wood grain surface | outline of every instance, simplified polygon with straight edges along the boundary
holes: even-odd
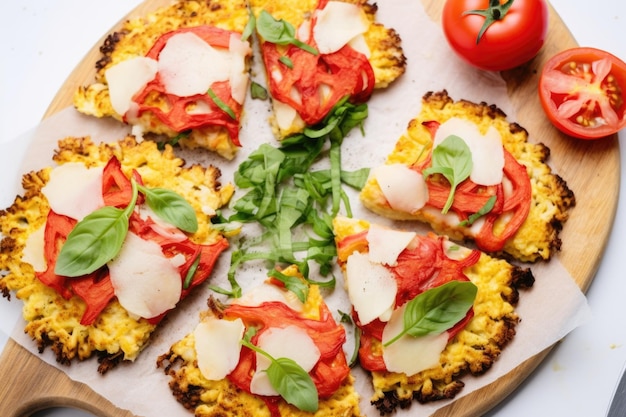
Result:
[[[583,291],[587,290],[594,277],[606,245],[617,207],[620,166],[618,140],[586,141],[574,140],[559,133],[546,119],[541,108],[536,89],[541,67],[548,58],[560,50],[576,46],[574,39],[552,7],[550,7],[550,27],[546,44],[534,60],[517,69],[503,73],[516,114],[516,120],[530,132],[532,141],[545,143],[551,150],[550,166],[566,180],[568,185],[578,197],[577,204],[561,235],[567,247],[560,254],[561,261]],[[131,413],[118,408],[83,384],[72,381],[64,373],[45,363],[10,339],[0,358],[0,374],[2,381],[0,388],[0,417],[28,416],[39,409],[62,406],[79,408],[101,417],[133,417]],[[523,363],[504,377],[438,411],[436,417],[465,417],[481,415],[504,399],[540,364],[550,348]],[[98,56],[97,44],[69,76],[44,116],[49,116],[70,105],[73,91],[86,80],[93,79],[94,72],[93,65]],[[440,0],[421,0],[432,20],[439,21],[444,1]],[[137,16],[164,4],[166,0],[146,1],[128,15]],[[601,181],[602,187],[596,186]]]

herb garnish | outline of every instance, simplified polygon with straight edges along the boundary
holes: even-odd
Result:
[[[407,303],[405,309],[403,319],[404,330],[383,345],[388,346],[407,334],[414,337],[425,336],[431,334],[439,334],[453,326],[465,317],[467,313],[472,306],[476,297],[477,291],[476,285],[468,281],[458,281],[454,280],[440,286],[425,291]]]
[[[110,206],[106,206],[94,211],[78,222],[69,234],[61,249],[56,261],[55,273],[62,276],[75,277],[85,275],[95,271],[103,266],[117,255],[121,249],[129,228],[129,219],[135,208],[139,191],[145,195],[147,204],[154,212],[160,218],[184,231],[192,233],[196,231],[198,227],[197,219],[193,208],[186,200],[176,193],[170,190],[144,187],[131,178],[132,192],[132,197],[128,205],[123,209]]]
[[[314,55],[318,55],[319,53],[316,49],[305,43],[297,39],[295,35],[295,28],[288,22],[282,19],[278,20],[265,10],[262,10],[256,20],[256,27],[257,31],[265,41],[280,45],[286,45],[291,44]]]
[[[317,411],[319,403],[318,391],[310,375],[299,365],[292,359],[283,357],[275,358],[251,342],[251,338],[256,334],[256,328],[249,328],[241,341],[242,345],[268,358],[271,362],[269,367],[265,371],[272,386],[280,395],[285,401],[295,406],[302,411],[311,412]]]
[[[493,208],[497,199],[496,195],[492,195],[487,201],[477,212],[472,214],[465,220],[459,223],[460,227],[470,226],[477,220],[481,217],[489,213]]]
[[[352,214],[347,195],[342,184],[358,189],[362,188],[369,174],[369,169],[361,169],[351,172],[341,170],[340,146],[343,139],[352,128],[360,125],[367,116],[366,104],[354,105],[345,99],[340,101],[319,125],[306,128],[303,133],[284,139],[279,148],[264,143],[240,165],[234,176],[234,183],[246,193],[232,204],[233,214],[226,218],[221,212],[211,220],[218,223],[258,223],[262,229],[260,235],[253,237],[248,236],[231,255],[231,264],[228,274],[231,290],[215,287],[210,287],[215,291],[235,298],[241,296],[241,288],[235,278],[236,271],[242,263],[254,260],[266,260],[273,266],[278,263],[295,264],[308,282],[324,287],[334,287],[335,279],[316,283],[309,279],[309,260],[319,264],[321,276],[326,276],[331,272],[336,251],[331,221],[343,203],[348,217]],[[313,171],[311,166],[327,153],[329,154],[330,168]],[[263,250],[255,249],[263,244],[267,246]],[[305,236],[302,240],[293,238],[297,236]],[[304,254],[299,260],[295,254]],[[330,147],[324,147],[328,140]]]
[[[451,186],[449,196],[442,210],[442,214],[446,214],[453,203],[456,187],[471,175],[473,165],[472,158],[470,149],[463,139],[455,135],[450,135],[432,150],[432,165],[423,171],[423,175],[427,177],[434,174],[441,174],[447,179]]]
[[[232,119],[236,119],[236,115],[234,111],[223,101],[219,98],[211,88],[207,91],[207,93],[214,103],[223,111],[229,115]]]

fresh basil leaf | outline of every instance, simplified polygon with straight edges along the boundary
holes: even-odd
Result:
[[[193,280],[193,278],[198,268],[201,258],[201,254],[198,254],[186,274],[183,284],[183,289],[188,289],[190,286]]]
[[[267,89],[258,83],[254,81],[251,81],[250,85],[251,97],[254,99],[266,100],[269,96]]]
[[[269,380],[272,385],[285,401],[306,412],[314,412],[318,410],[319,402],[318,391],[310,375],[292,359],[282,357],[273,360],[270,365],[266,370]]]
[[[463,227],[470,226],[477,220],[481,217],[489,213],[493,208],[497,199],[495,195],[492,195],[483,206],[477,212],[470,215],[467,220],[462,221],[459,225]]]
[[[341,323],[353,325],[354,337],[354,349],[350,358],[348,362],[348,367],[353,367],[356,363],[358,359],[358,355],[359,351],[361,335],[361,329],[357,326],[354,323],[351,315],[340,310],[338,310],[340,315],[340,319]]]
[[[312,412],[317,411],[319,404],[319,397],[317,389],[311,377],[303,368],[290,358],[275,358],[251,342],[252,337],[257,333],[256,328],[251,327],[246,330],[243,338],[240,343],[252,350],[267,357],[270,361],[270,365],[266,370],[270,384],[280,395],[285,401],[295,406],[303,411]]]
[[[275,269],[273,269],[269,272],[268,276],[272,277],[278,280],[284,284],[286,289],[294,293],[301,302],[305,303],[308,297],[309,289],[309,285],[304,281],[298,277],[286,275]]]
[[[432,165],[423,171],[423,175],[427,177],[437,173],[442,175],[449,181],[451,188],[448,198],[441,212],[446,214],[453,203],[455,191],[458,185],[470,176],[473,166],[472,158],[470,149],[463,139],[455,135],[451,135],[446,138],[437,146],[432,150]]]
[[[138,186],[140,191],[145,195],[147,204],[154,212],[158,217],[167,222],[184,231],[191,233],[195,233],[198,228],[198,223],[196,213],[190,203],[181,196],[175,192],[167,189],[159,188],[149,188],[142,186]]]
[[[403,319],[404,327],[401,333],[385,343],[386,347],[406,334],[417,337],[433,334],[439,334],[453,326],[465,317],[467,313],[472,306],[476,297],[477,291],[476,285],[468,281],[451,281],[440,286],[427,290],[410,301],[406,305]]]
[[[286,66],[291,69],[293,69],[293,62],[289,57],[285,56],[281,56],[278,61],[282,63]]]
[[[209,88],[210,89],[206,92],[212,100],[218,107],[219,108],[231,117],[232,119],[236,120],[236,115],[234,111],[223,101],[217,96],[213,90]]]
[[[284,45],[291,44],[315,55],[319,53],[316,49],[298,40],[295,35],[295,28],[288,22],[282,19],[278,20],[265,10],[262,10],[256,20],[256,25],[257,31],[264,40],[273,43],[280,45]]]
[[[242,32],[241,36],[241,40],[244,41],[251,37],[255,29],[256,25],[256,19],[251,9],[249,12],[248,21]]]
[[[55,273],[62,276],[77,277],[91,273],[103,266],[117,255],[121,248],[128,231],[128,211],[109,206],[105,206],[89,214],[79,222],[69,234],[56,260]]]

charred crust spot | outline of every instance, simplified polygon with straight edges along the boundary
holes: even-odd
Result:
[[[111,55],[120,41],[127,33],[126,31],[116,31],[108,35],[99,49],[103,56],[96,63],[95,67],[98,72],[108,65],[111,61]]]
[[[123,361],[123,353],[119,352],[114,354],[108,354],[105,352],[98,352],[98,361],[99,365],[98,368],[98,372],[102,375],[107,374],[105,373],[114,368]]]

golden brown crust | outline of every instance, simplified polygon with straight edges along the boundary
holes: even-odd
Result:
[[[51,167],[34,172],[29,172],[23,176],[24,195],[16,197],[14,203],[6,209],[0,211],[0,230],[2,234],[0,260],[0,269],[7,272],[0,279],[0,289],[4,297],[9,298],[12,292],[24,303],[23,316],[27,323],[24,330],[35,342],[40,352],[50,347],[59,363],[68,364],[75,360],[83,360],[98,355],[99,372],[104,373],[123,360],[133,361],[149,341],[150,335],[156,326],[143,319],[132,318],[114,298],[92,325],[79,324],[85,308],[84,300],[76,296],[66,299],[37,279],[32,265],[22,260],[23,253],[28,237],[44,225],[50,208],[41,190],[48,180]],[[184,161],[175,157],[170,146],[163,152],[158,150],[155,143],[146,141],[138,144],[133,137],[127,137],[121,141],[110,144],[95,144],[88,138],[67,138],[61,141],[53,159],[56,163],[81,162],[88,166],[102,166],[113,156],[118,157],[125,172],[135,169],[142,175],[146,186],[168,188],[178,192],[187,198],[198,213],[199,231],[192,238],[198,243],[212,243],[222,236],[210,227],[210,217],[202,212],[203,207],[215,210],[227,203],[234,191],[232,184],[220,185],[219,180],[219,170],[213,167],[204,168],[199,166],[183,167]],[[205,193],[194,191],[195,184],[205,184]]]
[[[470,120],[476,123],[481,131],[485,132],[489,126],[495,127],[502,137],[505,149],[511,153],[519,163],[525,166],[531,179],[532,194],[529,214],[525,222],[514,236],[507,241],[502,251],[495,255],[526,262],[550,259],[561,247],[559,232],[569,215],[569,211],[575,204],[575,196],[561,177],[553,172],[546,162],[551,154],[549,148],[541,143],[528,143],[528,133],[520,124],[508,122],[504,112],[495,105],[483,102],[475,103],[465,100],[454,101],[445,90],[425,94],[422,101],[422,108],[419,115],[409,122],[406,132],[399,138],[393,151],[388,155],[386,163],[415,164],[428,155],[432,145],[432,136],[422,122],[431,121],[443,122],[452,117],[458,117]],[[397,220],[417,220],[427,223],[440,234],[445,234],[458,241],[472,240],[470,228],[454,226],[444,223],[436,216],[424,209],[412,214],[395,211],[388,204],[375,179],[370,178],[360,194],[360,199],[367,208],[380,215]]]

